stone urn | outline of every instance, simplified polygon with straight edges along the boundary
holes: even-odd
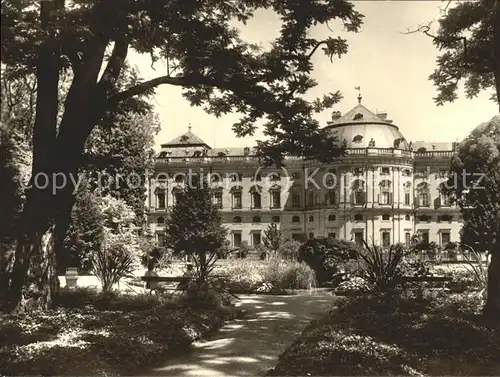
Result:
[[[66,269],[65,279],[66,283],[66,287],[70,288],[74,288],[77,286],[78,276],[78,268],[74,267],[71,267]]]

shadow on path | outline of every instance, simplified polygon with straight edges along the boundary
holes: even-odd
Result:
[[[246,316],[242,319],[229,322],[208,341],[195,343],[193,350],[190,354],[168,360],[165,366],[159,367],[146,373],[152,376],[239,376],[262,375],[276,364],[278,357],[286,348],[302,331],[309,322],[327,311],[336,299],[329,292],[314,292],[310,294],[303,294],[290,296],[243,295],[236,305],[246,311]]]

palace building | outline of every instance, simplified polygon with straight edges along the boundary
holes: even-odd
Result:
[[[203,174],[207,176],[213,190],[213,201],[220,208],[225,226],[228,228],[231,245],[237,248],[244,241],[253,246],[260,244],[268,225],[274,222],[278,224],[285,239],[303,239],[321,236],[356,241],[367,240],[368,244],[388,245],[396,243],[409,243],[414,233],[421,233],[426,240],[445,246],[449,241],[458,242],[462,219],[459,208],[451,204],[438,188],[446,181],[454,143],[408,142],[395,124],[387,118],[387,113],[374,113],[365,107],[358,97],[358,105],[343,115],[336,111],[322,131],[347,143],[347,154],[329,164],[304,160],[298,157],[286,157],[283,169],[261,168],[251,148],[212,148],[192,132],[190,127],[188,132],[163,145],[155,163],[155,172],[148,185],[148,223],[151,231],[155,234],[160,245],[164,244],[165,222],[176,199],[176,192],[189,182],[189,176]]]

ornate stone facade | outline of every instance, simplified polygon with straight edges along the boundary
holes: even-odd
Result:
[[[409,143],[385,113],[375,114],[359,104],[343,116],[336,112],[323,130],[327,135],[335,136],[347,144],[347,155],[328,165],[288,156],[282,169],[261,168],[250,148],[213,149],[190,131],[163,146],[155,164],[155,174],[150,180],[148,188],[149,225],[161,245],[164,238],[164,223],[169,211],[175,203],[175,192],[189,182],[191,175],[208,175],[213,188],[213,200],[220,207],[225,225],[229,228],[230,244],[236,247],[245,241],[252,246],[262,242],[264,231],[270,223],[277,222],[286,239],[301,239],[317,236],[332,237],[360,242],[362,238],[371,243],[384,245],[409,242],[412,235],[420,231],[427,239],[443,246],[449,241],[459,241],[461,218],[459,209],[449,204],[447,199],[438,190],[446,178],[454,146],[451,142],[431,144],[423,142]]]

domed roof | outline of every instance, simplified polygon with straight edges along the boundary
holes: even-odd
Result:
[[[388,114],[375,114],[361,104],[359,104],[344,115],[330,122],[323,129],[328,135],[337,137],[340,142],[345,140],[348,148],[365,148],[369,147],[382,148],[392,148],[405,150],[409,150],[409,145],[397,126],[390,121],[385,119]]]

